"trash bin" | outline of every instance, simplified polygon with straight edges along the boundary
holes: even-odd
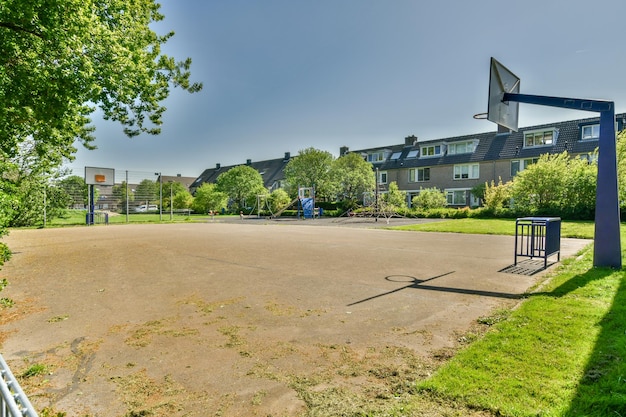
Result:
[[[518,257],[538,258],[542,258],[544,262],[544,268],[547,267],[548,258],[556,254],[558,262],[560,259],[560,243],[561,221],[561,217],[526,217],[516,219],[515,246],[515,255],[514,264],[517,265]]]

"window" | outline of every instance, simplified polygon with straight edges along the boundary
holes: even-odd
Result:
[[[409,182],[420,182],[429,181],[430,179],[430,168],[428,167],[426,168],[420,168],[410,169],[409,172]]]
[[[466,195],[466,191],[467,190],[464,189],[460,190],[446,190],[446,197],[448,205],[465,205],[467,204]]]
[[[400,158],[402,152],[396,152],[392,154],[390,159],[392,160],[396,160]]]
[[[528,166],[537,162],[539,158],[533,158],[529,159],[511,160],[511,177],[515,176],[518,172],[522,171],[528,167]]]
[[[411,158],[416,158],[418,154],[418,150],[411,150],[407,155],[406,159]]]
[[[467,141],[463,142],[453,143],[447,145],[447,151],[449,155],[469,153],[473,153],[476,149],[477,143],[476,141]]]
[[[379,172],[379,184],[386,184],[387,182],[387,171],[383,171]]]
[[[549,130],[528,132],[524,134],[524,148],[533,147],[553,145],[555,141],[556,137],[554,128]]]
[[[454,174],[453,178],[456,180],[465,179],[479,179],[479,164],[465,164],[461,165],[454,165]]]
[[[590,125],[582,126],[581,137],[582,140],[597,139],[599,138],[600,130],[600,125],[598,124],[592,124],[594,125]]]
[[[442,145],[432,145],[430,146],[425,146],[420,148],[420,151],[421,157],[430,157],[441,156],[442,154]]]
[[[382,162],[384,159],[384,152],[380,151],[380,152],[371,153],[367,155],[367,161],[370,162]]]

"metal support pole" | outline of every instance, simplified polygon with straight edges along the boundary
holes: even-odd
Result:
[[[615,116],[614,103],[609,101],[577,99],[510,93],[503,93],[502,102],[513,101],[531,104],[596,112],[600,112],[600,128],[595,218],[594,245],[594,253],[593,266],[598,267],[608,267],[622,269],[620,233],[620,218],[617,179]]]

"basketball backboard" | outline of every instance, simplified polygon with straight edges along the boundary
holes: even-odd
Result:
[[[85,167],[85,183],[88,185],[108,185],[110,186],[115,185],[114,169],[107,168]]]
[[[501,127],[515,131],[518,131],[518,126],[519,102],[506,102],[502,101],[504,93],[513,93],[518,94],[520,91],[520,79],[513,73],[492,57],[490,65],[489,98],[487,119],[497,124]]]

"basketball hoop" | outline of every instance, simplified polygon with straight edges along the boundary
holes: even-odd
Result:
[[[478,120],[487,119],[488,117],[488,113],[486,112],[484,113],[479,113],[474,115],[473,118]]]

